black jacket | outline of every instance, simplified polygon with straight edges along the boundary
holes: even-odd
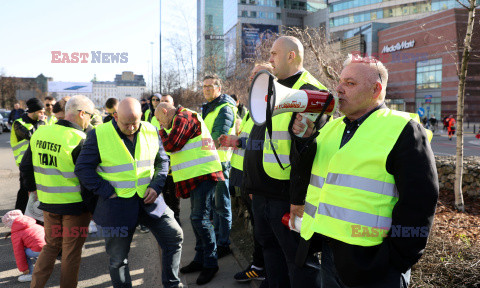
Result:
[[[310,177],[310,173],[305,173],[305,171],[311,171],[311,169],[314,157],[310,157],[310,163],[299,163],[295,159],[298,155],[300,149],[303,153],[311,154],[316,152],[316,144],[310,145],[304,149],[297,147],[303,144],[297,143],[298,137],[292,135],[292,142],[290,156],[290,162],[292,163],[290,180],[279,180],[269,177],[263,168],[263,147],[265,136],[266,124],[260,126],[254,125],[251,131],[247,142],[249,143],[245,148],[243,179],[244,190],[246,194],[252,194],[265,196],[271,198],[288,201],[292,204],[299,205],[304,204],[307,189]],[[300,77],[300,73],[277,82],[287,87],[292,87]],[[310,84],[305,84],[300,89],[319,90],[318,88]],[[296,113],[294,113],[290,126],[296,117]],[[322,123],[326,121],[326,117],[323,117]]]
[[[392,218],[392,229],[381,245],[366,247],[352,245],[330,238],[315,234],[311,241],[311,250],[318,251],[322,240],[326,241],[333,251],[335,266],[339,276],[344,284],[350,286],[365,285],[378,279],[379,275],[384,275],[388,269],[392,266],[404,273],[418,261],[423,253],[427,242],[427,238],[432,225],[438,196],[439,185],[434,155],[424,129],[421,124],[411,120],[405,127],[387,158],[386,165],[386,170],[394,176],[395,182],[399,195],[399,199],[393,209]],[[350,122],[346,120],[347,127],[342,139],[342,145],[355,136],[356,130],[373,111],[358,121]],[[410,232],[415,230],[421,231],[418,235]],[[385,108],[384,104],[375,110]],[[397,234],[392,237],[392,231]]]

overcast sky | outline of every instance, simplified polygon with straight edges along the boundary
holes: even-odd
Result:
[[[0,72],[8,76],[27,77],[35,77],[41,73],[48,77],[53,77],[55,81],[76,81],[81,82],[90,81],[95,73],[98,81],[113,81],[115,74],[119,74],[123,71],[132,71],[136,74],[143,74],[148,83],[151,78],[151,46],[150,42],[154,42],[154,61],[156,74],[158,74],[159,34],[159,10],[160,0],[138,0],[134,1],[118,0],[92,0],[74,1],[46,0],[42,1],[26,0],[1,0],[0,5]],[[162,51],[163,62],[168,62],[171,54],[167,39],[174,37],[188,39],[188,28],[192,41],[196,44],[196,0],[184,0],[178,1],[162,0]],[[127,63],[92,63],[92,51],[101,51],[101,53],[128,53]],[[52,51],[60,51],[71,56],[73,52],[88,53],[87,63],[52,63]]]

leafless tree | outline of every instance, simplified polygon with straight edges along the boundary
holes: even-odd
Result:
[[[457,136],[456,163],[455,182],[454,186],[455,198],[455,205],[458,210],[465,211],[462,188],[463,170],[463,146],[464,142],[463,135],[464,100],[466,78],[467,74],[468,63],[470,59],[472,50],[471,45],[473,30],[475,22],[475,10],[477,7],[475,0],[462,1],[458,0],[456,1],[468,11],[468,20],[466,34],[464,40],[464,44],[461,61],[460,69],[458,75],[459,79],[457,96],[458,94],[457,105]],[[463,4],[468,1],[468,5]]]

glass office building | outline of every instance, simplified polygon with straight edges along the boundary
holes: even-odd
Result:
[[[340,31],[344,31],[359,27],[369,22],[392,23],[404,22],[425,17],[434,13],[454,8],[462,8],[455,0],[430,0],[422,1],[400,0],[334,0],[328,2],[328,15],[329,21],[328,25],[330,33],[335,33]]]
[[[223,35],[223,0],[197,0],[197,67],[198,79],[202,79],[202,75],[215,73],[221,76],[224,76],[225,64],[224,46]]]

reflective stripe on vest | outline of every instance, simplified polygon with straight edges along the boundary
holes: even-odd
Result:
[[[10,136],[10,143],[17,166],[19,166],[25,152],[28,148],[29,140],[25,139],[18,141],[14,127],[16,121],[17,122],[18,122],[23,126],[29,130],[31,130],[34,128],[33,124],[29,123],[25,123],[22,119],[21,117],[13,122],[11,131]]]
[[[137,194],[142,199],[154,173],[154,162],[159,150],[159,140],[157,130],[154,126],[147,122],[142,121],[137,135],[134,158],[131,154],[120,137],[113,124],[113,120],[96,128],[97,141],[100,154],[101,162],[97,168],[97,172],[101,177],[109,182],[113,186],[118,197],[129,198]]]
[[[264,154],[263,161],[263,167],[268,176],[275,179],[284,180],[290,180],[290,162],[289,158],[291,145],[291,139],[288,131],[288,127],[292,117],[293,113],[290,112],[277,115],[272,118],[272,143],[270,141],[267,128],[265,132],[265,138],[263,154]],[[312,76],[306,69],[301,75],[292,88],[298,90],[305,84],[309,84],[326,91],[328,89]],[[272,148],[272,144],[282,164],[285,169],[282,169],[275,156]]]
[[[80,183],[74,172],[75,166],[73,162],[72,153],[86,136],[84,132],[77,129],[56,124],[52,124],[39,127],[32,136],[31,141],[32,161],[33,165],[38,198],[40,202],[47,204],[67,204],[82,202]]]
[[[318,145],[306,198],[305,212],[302,223],[301,236],[308,240],[315,232],[351,245],[368,246],[379,245],[390,228],[393,208],[398,200],[398,194],[393,176],[386,171],[386,159],[404,128],[411,119],[408,113],[393,111],[389,109],[381,109],[371,114],[358,129],[351,140],[340,149],[341,139],[345,128],[343,117],[335,119],[325,125],[317,139]],[[365,237],[361,234],[354,233],[358,227],[371,231],[375,229],[384,231],[379,233],[373,233]]]
[[[207,114],[207,115],[203,121],[205,124],[210,134],[212,133],[213,126],[216,118],[217,118],[220,111],[224,106],[229,106],[232,110],[234,113],[234,119],[232,127],[229,130],[227,134],[230,135],[235,135],[235,121],[238,110],[237,107],[229,103],[224,103],[214,108],[214,110]],[[229,148],[222,147],[222,149],[217,149],[217,152],[221,162],[225,162],[230,161],[230,160],[232,156],[232,150],[233,149]]]
[[[193,138],[188,140],[181,150],[171,153],[170,158],[170,164],[172,172],[172,176],[175,183],[176,183],[200,176],[210,174],[215,172],[222,171],[219,155],[218,155],[209,131],[202,118],[194,111],[185,108],[179,112],[188,111],[194,115],[200,123],[201,127],[201,134]],[[172,133],[171,129],[169,130],[164,130],[168,133]],[[172,122],[175,123],[175,117]]]
[[[251,131],[254,125],[254,123],[249,114],[249,112],[248,111],[242,120],[242,121],[240,125],[239,134],[239,138],[245,138],[247,139],[246,143],[247,147],[251,147],[248,145],[248,139]],[[237,148],[232,150],[234,151],[233,152],[231,160],[231,166],[236,169],[243,171],[243,166],[245,151],[245,149]]]

